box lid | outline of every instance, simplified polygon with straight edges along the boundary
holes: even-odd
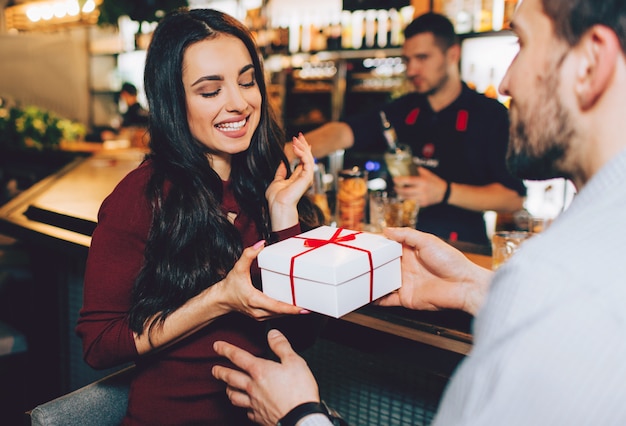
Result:
[[[291,266],[293,258],[293,276],[319,282],[334,284],[340,284],[360,275],[370,271],[370,263],[368,253],[371,253],[372,265],[374,269],[401,256],[402,252],[401,244],[379,235],[326,226],[321,226],[312,230],[264,248],[258,256],[258,263],[260,268],[286,275],[290,274]],[[327,242],[334,237],[334,242]]]

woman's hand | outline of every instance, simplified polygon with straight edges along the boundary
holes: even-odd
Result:
[[[265,241],[259,241],[254,246],[246,248],[243,252],[241,257],[235,264],[233,268],[223,280],[214,286],[219,293],[218,298],[225,312],[236,311],[258,320],[263,320],[282,315],[291,315],[309,312],[293,305],[275,300],[257,289],[253,285],[250,276],[250,268],[252,263],[264,246]]]
[[[139,354],[143,354],[166,347],[177,342],[201,329],[222,316],[234,311],[239,312],[257,320],[265,320],[276,316],[305,314],[310,312],[301,308],[287,303],[281,302],[269,297],[254,287],[250,275],[250,268],[253,261],[264,246],[265,241],[259,241],[254,246],[246,248],[232,269],[224,279],[189,300],[166,318],[165,322],[161,326],[147,329],[145,333],[134,335],[136,347]]]
[[[410,309],[421,310],[460,309],[474,315],[483,304],[492,276],[492,272],[475,264],[459,251],[434,235],[407,228],[386,228],[383,232],[389,238],[403,244],[402,261],[402,285],[400,289],[375,301],[375,304],[382,306],[402,306]]]
[[[273,181],[266,190],[266,196],[269,206],[272,225],[272,229],[276,231],[288,228],[297,224],[299,219],[297,208],[297,204],[312,184],[314,168],[314,160],[311,152],[311,148],[301,132],[298,137],[294,137],[292,145],[293,152],[300,162],[290,177],[286,179],[287,173],[285,165],[281,163],[277,170]]]
[[[261,425],[274,425],[292,409],[305,402],[319,402],[320,398],[317,384],[313,375],[304,359],[294,352],[290,344],[283,334],[276,330],[270,330],[268,334],[268,342],[271,349],[279,357],[279,362],[256,357],[244,350],[227,342],[219,341],[215,342],[213,347],[218,354],[226,357],[242,371],[220,366],[213,367],[212,373],[214,377],[225,382],[227,386],[227,394],[233,405],[247,409],[249,419]]]

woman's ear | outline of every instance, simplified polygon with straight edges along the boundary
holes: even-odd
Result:
[[[576,71],[575,89],[580,108],[584,110],[592,108],[608,88],[614,75],[617,59],[621,52],[620,44],[615,33],[607,27],[600,25],[595,25],[582,36],[577,48],[579,59]]]

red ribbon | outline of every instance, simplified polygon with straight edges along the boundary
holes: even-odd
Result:
[[[356,239],[356,235],[361,234],[361,232],[357,232],[339,237],[340,233],[345,229],[337,227],[337,231],[327,240],[310,238],[304,240],[304,247],[311,247],[311,249],[298,254],[292,257],[290,263],[290,274],[289,272],[292,297],[292,304],[296,305],[294,272],[295,262],[296,258],[326,245],[331,244],[335,244],[344,247],[365,252],[368,256],[369,265],[370,297],[369,295],[370,303],[373,299],[373,259],[370,251],[364,249],[343,244],[344,241],[351,241]],[[304,238],[296,236],[295,238],[303,239]]]

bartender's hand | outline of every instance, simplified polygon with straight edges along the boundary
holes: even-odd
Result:
[[[386,228],[383,232],[389,238],[403,244],[403,250],[401,263],[402,273],[402,285],[400,289],[373,302],[381,306],[401,306],[412,309],[422,310],[457,309],[475,315],[483,304],[493,273],[473,263],[459,251],[434,235],[407,228]]]
[[[288,228],[297,224],[299,219],[297,208],[297,204],[313,182],[314,166],[314,159],[311,152],[311,148],[301,132],[298,137],[294,137],[292,144],[293,153],[300,162],[288,179],[285,165],[281,163],[276,172],[274,179],[267,189],[265,195],[269,205],[272,230],[276,231]]]
[[[402,176],[394,177],[394,190],[399,196],[405,199],[413,199],[417,200],[420,207],[425,207],[441,203],[444,197],[447,186],[447,182],[428,169],[423,167],[418,167],[418,176]]]
[[[274,425],[292,409],[305,402],[320,402],[318,386],[312,373],[304,360],[294,351],[285,336],[277,330],[273,329],[268,332],[268,342],[271,349],[278,357],[280,362],[259,358],[240,348],[226,342],[220,341],[215,342],[213,346],[217,353],[227,358],[242,371],[220,366],[214,366],[212,370],[212,376],[227,383],[227,394],[233,405],[247,409],[249,419],[262,425]]]

